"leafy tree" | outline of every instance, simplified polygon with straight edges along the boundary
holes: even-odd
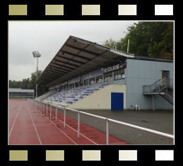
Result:
[[[33,87],[33,89],[36,89],[36,81],[38,77],[39,79],[40,74],[41,76],[42,71],[38,71],[38,73],[36,72],[32,73],[31,76],[31,80],[29,86],[29,87]],[[42,85],[38,84],[38,96],[42,95],[43,94],[48,91],[48,87],[44,86],[46,85],[40,84]]]
[[[12,88],[20,88],[22,83],[21,81],[10,80],[9,82],[9,86]]]
[[[112,39],[108,39],[110,40],[106,40],[104,44],[104,46],[114,49],[122,50],[122,46],[121,42],[117,42]]]
[[[31,73],[31,76],[30,81],[28,87],[29,88],[35,89],[36,87],[36,79],[40,77],[38,76],[40,76],[42,72],[40,71],[39,70],[37,74],[37,72]]]
[[[39,70],[37,74],[37,72],[32,73],[30,78],[24,79],[22,79],[22,81],[9,80],[9,86],[10,88],[14,88],[29,89],[36,89],[36,79],[40,76],[42,72],[40,71]],[[44,85],[39,85],[38,83],[38,96],[42,95],[43,94],[48,91],[48,88]]]
[[[23,79],[21,84],[21,88],[24,89],[28,89],[29,82],[29,78],[25,79]]]
[[[155,58],[173,59],[173,23],[171,22],[138,22],[140,23],[135,23],[131,26],[128,27],[128,32],[124,38],[117,42],[111,39],[107,42],[107,41],[103,44],[108,47],[112,48],[114,42],[115,43],[119,46],[116,48],[125,52],[127,51],[127,47],[128,39],[130,39],[130,47],[129,52],[134,54],[137,56],[143,56]]]
[[[116,45],[117,42],[111,39],[107,40],[106,40],[104,44],[106,47],[113,48],[114,49]]]

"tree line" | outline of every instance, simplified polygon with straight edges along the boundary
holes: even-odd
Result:
[[[129,53],[131,53],[137,56],[143,56],[153,58],[168,59],[172,60],[173,58],[173,22],[138,22],[128,27],[128,31],[124,38],[121,38],[120,41],[116,41],[112,39],[106,40],[104,44],[106,46],[110,48],[115,48],[124,52],[127,52],[128,39],[129,41]]]
[[[14,88],[29,89],[35,89],[36,87],[36,79],[41,75],[42,71],[38,71],[38,74],[37,72],[31,73],[31,77],[29,78],[22,79],[21,81],[9,80],[9,88]],[[39,85],[38,83],[38,96],[42,95],[43,94],[48,91],[48,88],[44,85]]]

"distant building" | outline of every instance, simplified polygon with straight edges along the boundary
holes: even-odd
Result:
[[[9,88],[9,98],[12,99],[21,99],[34,98],[34,89],[28,89],[14,88]]]

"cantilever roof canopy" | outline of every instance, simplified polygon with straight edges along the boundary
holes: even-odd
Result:
[[[46,68],[38,79],[36,83],[43,84],[44,84],[50,87],[58,84],[63,83],[68,80],[78,76],[89,72],[104,66],[106,66],[112,63],[113,62],[119,61],[128,57],[132,58],[135,56],[128,54],[115,50],[113,50],[107,47],[88,41],[72,36],[70,36]]]

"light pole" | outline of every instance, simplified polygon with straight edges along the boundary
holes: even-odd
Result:
[[[33,51],[32,53],[34,58],[37,58],[37,62],[36,73],[36,81],[38,78],[38,58],[42,56],[41,55],[38,51]],[[38,86],[37,82],[36,85],[36,97],[37,99]]]

